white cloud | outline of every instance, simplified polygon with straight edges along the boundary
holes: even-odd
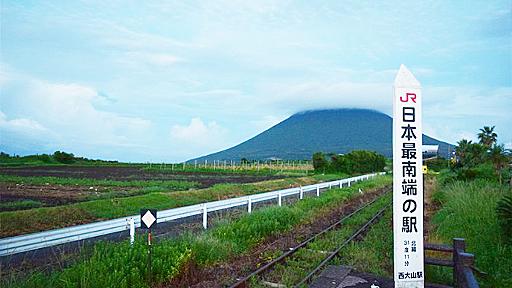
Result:
[[[23,76],[15,75],[12,86],[6,86],[8,98],[3,93],[0,97],[8,115],[0,114],[0,129],[5,132],[14,133],[19,137],[24,137],[30,140],[31,145],[38,146],[37,137],[42,142],[50,142],[54,149],[73,149],[76,154],[86,150],[91,151],[99,147],[139,147],[143,145],[151,128],[151,122],[141,118],[121,115],[96,108],[98,104],[103,106],[107,101],[92,87],[74,83],[55,83]]]
[[[144,65],[148,65],[150,68],[155,66],[164,67],[170,66],[182,61],[184,60],[172,54],[164,53],[142,52],[127,52],[119,61],[120,63],[132,66]]]
[[[284,120],[287,117],[283,116],[266,115],[261,118],[257,120],[250,121],[251,124],[255,127],[258,132],[261,132],[272,127],[277,124]]]
[[[324,81],[284,84],[275,84],[267,86],[264,93],[270,95],[275,95],[275,98],[269,99],[269,104],[282,110],[289,112],[297,112],[310,109],[335,108],[366,108],[375,109],[389,113],[391,100],[391,87],[389,83],[363,83]]]
[[[8,120],[6,115],[0,110],[0,129],[4,129],[13,131],[26,132],[40,132],[48,130],[36,121],[29,119],[23,118],[19,118]]]
[[[173,125],[170,131],[171,141],[177,144],[176,142],[187,147],[193,146],[193,148],[207,149],[212,150],[222,148],[225,143],[225,137],[227,133],[227,130],[219,125],[215,121],[205,123],[199,118],[192,118],[188,125]]]

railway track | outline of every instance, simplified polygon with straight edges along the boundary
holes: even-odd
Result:
[[[274,287],[278,288],[291,287],[305,287],[312,279],[316,275],[330,262],[336,257],[343,248],[370,228],[383,214],[391,205],[391,193],[388,191],[383,195],[363,205],[337,222],[285,252],[278,257],[263,265],[259,268],[230,286],[231,288],[240,287]]]

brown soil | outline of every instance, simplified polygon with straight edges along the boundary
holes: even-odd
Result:
[[[13,183],[0,183],[0,198],[2,202],[26,200],[33,200],[41,202],[45,206],[53,206],[67,204],[92,199],[95,197],[100,197],[103,192],[127,192],[137,189],[130,187],[115,187],[111,188],[94,186],[96,187],[87,187],[71,185],[57,185],[53,184],[39,185],[32,185]],[[0,209],[0,212],[5,210]]]
[[[0,174],[22,176],[45,176],[69,178],[80,178],[103,179],[123,181],[132,180],[171,180],[192,181],[200,183],[200,188],[210,187],[215,184],[222,183],[249,183],[284,178],[280,176],[219,173],[171,171],[159,172],[142,170],[141,167],[129,166],[131,167],[87,166],[38,166],[36,167],[26,167],[0,168]]]
[[[354,198],[333,209],[324,212],[320,215],[301,225],[292,231],[282,234],[270,237],[249,252],[243,255],[238,255],[224,262],[208,267],[198,267],[193,261],[183,270],[187,272],[181,274],[170,282],[161,287],[223,287],[236,281],[235,277],[243,277],[269,261],[268,257],[265,257],[265,252],[278,250],[285,251],[292,247],[294,247],[306,239],[321,231],[336,222],[344,215],[348,214],[356,209],[364,203],[368,202],[382,194],[390,188],[386,187],[380,189],[376,189]]]

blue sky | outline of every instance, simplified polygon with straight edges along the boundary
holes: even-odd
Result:
[[[0,150],[13,154],[50,153],[56,150],[70,151],[80,156],[128,161],[181,161],[229,147],[257,134],[296,112],[308,109],[354,107],[375,109],[390,114],[392,109],[392,82],[401,63],[406,64],[422,84],[424,101],[424,132],[431,136],[454,143],[462,138],[475,139],[477,130],[484,125],[496,125],[500,142],[512,147],[512,18],[510,1],[317,1],[164,1],[4,1],[1,6],[0,113]]]

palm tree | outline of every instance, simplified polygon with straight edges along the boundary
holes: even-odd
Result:
[[[457,147],[455,147],[456,156],[461,164],[465,162],[466,162],[466,157],[468,154],[472,141],[470,140],[463,139],[458,142],[457,143]]]
[[[509,160],[507,156],[507,151],[504,147],[504,145],[494,145],[489,151],[489,158],[493,164],[496,174],[498,175],[500,184],[502,183],[502,172],[501,174],[502,169],[506,167],[509,161]]]
[[[495,126],[490,127],[488,126],[484,126],[483,129],[480,129],[481,133],[478,133],[479,142],[483,145],[488,149],[491,148],[492,145],[496,143],[497,138],[497,134],[494,132]]]

